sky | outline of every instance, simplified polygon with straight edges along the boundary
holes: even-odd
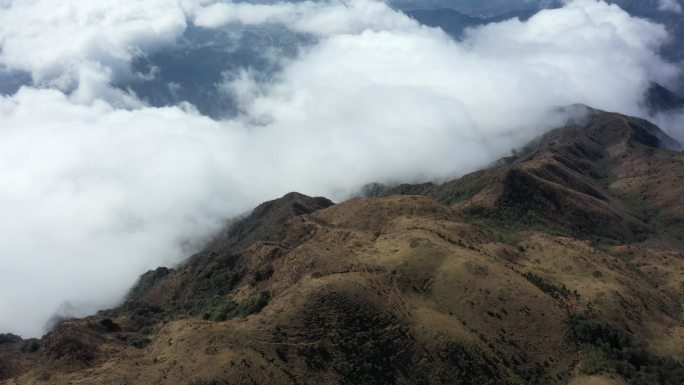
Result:
[[[249,211],[257,204],[292,191],[344,200],[368,183],[443,181],[481,168],[573,117],[557,109],[574,103],[658,120],[671,135],[683,140],[679,114],[651,118],[642,106],[643,96],[652,81],[670,85],[680,76],[681,64],[668,63],[657,54],[669,38],[663,26],[630,16],[618,7],[594,0],[572,0],[559,9],[545,10],[524,22],[515,19],[470,30],[458,43],[438,29],[426,28],[379,0],[355,0],[260,4],[207,0],[0,0],[0,78],[21,77],[25,86],[0,96],[0,330],[30,337],[44,334],[46,322],[59,309],[71,316],[82,316],[119,303],[140,274],[151,268],[176,265],[195,252],[231,218]],[[266,77],[248,66],[227,68],[214,87],[229,97],[237,113],[225,118],[207,117],[189,102],[156,108],[122,84],[157,77],[164,67],[138,73],[134,61],[174,48],[189,27],[226,32],[221,39],[239,39],[240,31],[266,29],[276,25],[310,38],[292,54],[283,55],[265,45],[262,55],[278,69]]]

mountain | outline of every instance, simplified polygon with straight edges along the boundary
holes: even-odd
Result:
[[[557,231],[584,238],[631,240],[644,238],[653,231],[626,202],[633,199],[643,200],[663,211],[663,215],[682,216],[684,212],[674,195],[681,194],[684,190],[672,177],[679,164],[681,153],[642,152],[638,150],[677,146],[676,142],[647,121],[589,110],[589,122],[580,126],[571,126],[551,132],[523,150],[514,158],[502,160],[499,165],[442,185],[401,186],[393,188],[370,186],[367,193],[374,196],[409,192],[413,194],[427,195],[449,205],[456,205],[475,215],[523,226],[553,227]]]
[[[436,10],[450,8],[464,13],[470,15],[485,18],[516,11],[532,9],[539,9],[562,6],[562,2],[555,0],[491,0],[487,1],[473,0],[390,0],[389,3],[396,8],[409,11],[418,10]]]
[[[88,318],[65,320],[40,340],[24,340],[12,335],[0,335],[0,384],[481,384],[684,384],[684,153],[667,150],[675,142],[647,120],[577,107],[585,112],[577,121],[547,134],[491,167],[443,184],[368,186],[365,196],[338,203],[294,193],[258,206],[252,213],[226,226],[205,249],[176,268],[160,268],[143,275],[122,305]]]

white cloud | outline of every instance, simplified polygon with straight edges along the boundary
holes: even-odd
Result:
[[[667,12],[682,13],[682,7],[680,3],[676,0],[659,0],[658,5],[658,9],[662,11]]]
[[[34,82],[47,84],[65,90],[70,90],[83,82],[82,75],[83,65],[98,66],[109,72],[108,77],[129,76],[129,63],[133,56],[173,42],[186,28],[186,15],[175,0],[100,0],[96,1],[78,0],[55,1],[51,0],[14,0],[0,11],[0,40],[2,47],[0,54],[0,62],[11,68],[32,72]]]
[[[550,112],[554,107],[577,103],[639,115],[641,98],[651,80],[667,80],[678,73],[654,53],[667,38],[664,28],[629,16],[615,6],[588,0],[575,0],[562,9],[548,10],[523,23],[515,20],[470,31],[464,43],[453,42],[442,31],[421,27],[377,1],[357,0],[345,7],[336,3],[262,6],[226,3],[110,1],[96,3],[69,1],[71,9],[46,15],[33,13],[56,7],[53,0],[20,1],[0,11],[1,63],[29,71],[54,89],[24,88],[15,95],[0,99],[0,213],[0,329],[36,336],[50,313],[66,300],[80,305],[83,312],[115,303],[144,269],[177,263],[227,219],[261,202],[293,190],[341,199],[367,182],[439,180],[472,171],[507,153],[564,119]],[[198,114],[191,106],[145,108],[135,98],[108,85],[127,68],[136,52],[159,48],[181,34],[187,17],[212,27],[229,23],[279,22],[319,36],[319,42],[283,62],[284,68],[270,84],[258,83],[248,70],[222,85],[239,97],[245,114],[231,121],[215,121]],[[72,46],[58,43],[77,31],[85,32]],[[29,22],[47,23],[48,27],[20,31]],[[218,18],[211,20],[201,14],[211,8]],[[49,50],[30,61],[30,51]],[[93,48],[102,36],[107,49]],[[57,80],[65,78],[71,86],[65,87]]]
[[[660,113],[654,117],[650,117],[650,120],[661,128],[680,144],[679,148],[684,150],[684,109],[677,110]]]
[[[325,36],[342,33],[357,33],[368,29],[379,30],[401,30],[418,27],[417,23],[400,12],[392,10],[382,1],[355,0],[342,1],[338,0],[327,0],[318,2],[310,1],[293,3],[279,2],[271,5],[246,3],[222,2],[193,8],[194,23],[199,26],[210,28],[216,28],[231,24],[256,25],[267,23],[278,23],[286,25],[296,31]]]

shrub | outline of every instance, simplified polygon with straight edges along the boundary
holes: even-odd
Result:
[[[576,292],[571,292],[566,286],[562,284],[558,284],[551,282],[547,280],[542,277],[528,271],[524,276],[527,280],[544,292],[557,299],[566,298],[573,296],[577,297]]]
[[[254,286],[255,285],[270,278],[273,274],[274,272],[273,267],[269,265],[269,266],[263,268],[254,272],[252,277],[250,280],[250,284]]]
[[[139,348],[144,348],[151,343],[151,339],[148,337],[144,335],[137,333],[130,335],[126,338],[127,343],[128,343],[133,346]]]
[[[100,326],[107,332],[116,332],[121,331],[121,328],[114,322],[109,318],[105,318],[99,322]]]
[[[31,339],[31,340],[25,342],[21,349],[22,353],[33,353],[39,350],[40,346],[40,345],[39,341],[35,339]]]
[[[684,366],[680,363],[671,359],[655,356],[636,345],[628,334],[600,320],[592,310],[583,313],[572,315],[570,320],[572,337],[580,350],[580,367],[586,374],[617,373],[624,377],[629,385],[671,385],[684,384]]]
[[[203,319],[219,322],[238,317],[245,317],[249,315],[259,313],[268,303],[271,297],[271,293],[268,291],[263,291],[258,294],[250,297],[240,302],[236,302],[232,299],[216,298],[213,305],[203,313]]]
[[[236,317],[245,317],[248,315],[259,313],[268,303],[271,297],[271,293],[267,291],[263,291],[258,294],[239,303],[232,313]]]
[[[192,381],[187,384],[190,385],[231,385],[227,380],[223,379],[216,379],[208,380],[202,379],[198,379]]]

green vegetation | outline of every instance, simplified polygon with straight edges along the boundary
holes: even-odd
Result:
[[[117,324],[109,318],[105,318],[99,322],[99,326],[105,330],[107,332],[117,332],[121,331],[121,329],[118,324]]]
[[[151,339],[148,336],[141,333],[133,333],[135,334],[128,335],[126,338],[126,342],[131,345],[138,348],[144,348],[151,343]]]
[[[464,210],[468,222],[485,230],[495,239],[500,242],[516,246],[521,238],[516,232],[522,228],[517,222],[509,217],[508,218],[500,216],[497,209],[480,206],[470,206]]]
[[[553,235],[566,236],[569,234],[548,221],[531,209],[524,209],[513,206],[499,207],[487,207],[475,205],[469,207],[464,210],[468,222],[485,229],[493,235],[498,241],[516,246],[521,237],[516,232],[523,230],[532,230],[545,232]]]
[[[520,242],[521,238],[516,232],[505,227],[499,227],[489,222],[485,221],[476,221],[471,222],[474,224],[486,230],[499,242],[505,243],[510,245],[515,246]]]
[[[633,252],[627,249],[620,249],[612,245],[602,242],[591,242],[592,247],[600,251],[613,256],[625,262],[630,262],[634,256]],[[639,272],[639,270],[634,268],[633,270],[636,272]]]
[[[250,284],[253,286],[263,281],[267,280],[272,276],[274,272],[273,267],[269,265],[269,266],[260,269],[253,273],[252,277],[250,280]]]
[[[678,385],[684,383],[684,366],[671,359],[654,356],[641,347],[634,343],[630,335],[600,320],[594,312],[590,310],[583,313],[573,315],[570,321],[571,325],[572,337],[580,350],[580,369],[587,374],[594,374],[615,373],[621,375],[631,385]]]
[[[140,277],[136,283],[131,289],[128,294],[128,298],[138,298],[142,296],[151,289],[154,285],[172,272],[173,270],[163,267],[156,268],[158,269],[148,271],[140,276]]]
[[[169,311],[175,314],[182,313],[188,314],[192,316],[203,315],[207,312],[207,309],[214,309],[226,302],[225,299],[228,295],[241,281],[245,275],[245,269],[236,266],[237,257],[229,254],[218,257],[210,262],[197,274],[198,279],[193,282],[185,282],[185,286],[181,286],[177,291],[173,298]]]
[[[371,183],[362,187],[362,195],[370,198],[385,197],[393,195],[426,195],[429,190],[435,187],[435,185],[431,183],[419,184],[418,185],[404,184],[394,186],[375,183]]]
[[[561,284],[557,284],[547,280],[542,277],[530,272],[528,272],[523,275],[526,279],[537,287],[544,292],[556,299],[566,298],[570,298],[572,296],[577,297],[577,294],[570,291],[565,285]]]
[[[152,305],[142,304],[133,304],[129,310],[130,311],[130,319],[131,329],[139,332],[146,328],[150,328],[169,317],[161,307]]]
[[[464,344],[451,342],[444,345],[442,354],[446,357],[453,378],[459,378],[458,384],[474,384],[483,385],[487,384],[496,385],[508,385],[514,383],[503,374],[505,370],[499,361],[488,356],[480,349],[476,347]],[[540,383],[532,379],[536,376],[523,374],[522,377],[530,377],[528,383]]]
[[[194,296],[202,298],[211,298],[212,295],[226,295],[241,281],[244,276],[244,270],[235,267],[236,256],[227,255],[216,260],[207,265],[200,274],[199,280],[195,284],[193,291]]]
[[[646,224],[646,228],[641,229],[641,238],[645,239],[650,234],[660,234],[669,236],[680,241],[684,241],[684,218],[673,217],[660,208],[644,200],[632,195],[613,190],[611,193],[619,197],[627,206],[630,212]]]
[[[479,173],[469,174],[454,182],[441,186],[441,189],[435,195],[436,199],[447,205],[451,205],[471,198],[483,190],[491,181],[486,173],[481,172]]]
[[[232,385],[227,380],[223,379],[213,379],[211,380],[194,380],[188,383],[188,385]]]
[[[610,253],[614,256],[626,262],[630,262],[633,258],[634,256],[633,252],[632,252],[628,250],[623,250],[625,251],[617,251]]]
[[[203,317],[204,319],[219,322],[238,317],[245,317],[249,315],[259,313],[268,303],[271,297],[271,293],[267,291],[263,291],[242,301],[236,302],[230,298],[216,298],[213,305],[204,312]]]
[[[446,205],[451,205],[471,198],[483,190],[491,181],[486,172],[477,172],[463,177],[452,182],[441,185],[436,185],[432,183],[416,184],[418,185],[405,184],[390,186],[376,183],[368,184],[363,187],[363,195],[367,197],[384,197],[392,195],[424,195],[429,196],[437,200]]]
[[[30,339],[23,344],[21,348],[21,351],[25,353],[33,353],[39,350],[40,348],[40,344],[38,340],[36,339]]]

